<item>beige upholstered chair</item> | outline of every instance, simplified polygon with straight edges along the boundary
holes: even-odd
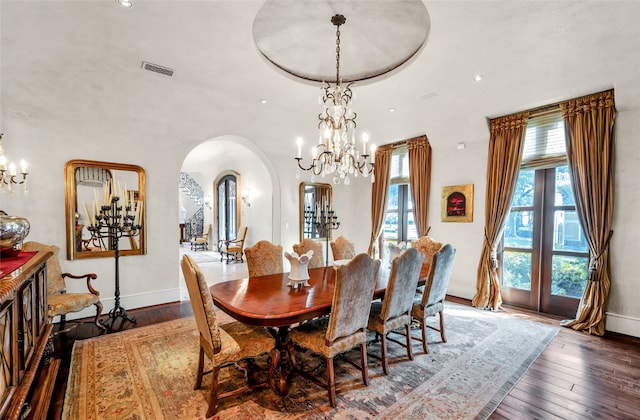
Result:
[[[199,332],[200,347],[196,381],[194,389],[200,389],[204,373],[204,355],[208,357],[213,365],[212,374],[211,394],[206,416],[211,417],[214,413],[219,399],[238,394],[254,388],[269,386],[269,380],[251,385],[247,384],[239,388],[224,393],[218,394],[218,379],[221,368],[232,365],[243,359],[252,359],[264,354],[270,354],[270,361],[268,378],[271,378],[277,362],[275,347],[275,338],[263,328],[254,328],[238,322],[218,326],[214,305],[209,289],[202,273],[191,257],[184,255],[181,264]]]
[[[418,240],[411,242],[411,247],[415,248],[426,256],[423,265],[424,272],[429,272],[430,266],[433,259],[434,254],[444,245],[440,242],[436,241],[431,237],[427,236],[421,236]]]
[[[51,319],[56,316],[60,316],[59,332],[64,329],[67,314],[80,311],[93,305],[96,309],[95,325],[102,330],[106,329],[99,321],[103,306],[99,299],[99,292],[92,287],[91,281],[96,279],[97,275],[93,273],[86,274],[79,276],[66,273],[62,273],[61,267],[58,259],[59,247],[54,245],[47,245],[36,242],[24,242],[22,249],[24,251],[50,251],[54,254],[47,262],[47,316]],[[86,283],[88,292],[84,293],[67,293],[65,278],[76,279],[86,279]]]
[[[227,264],[231,261],[243,261],[244,249],[244,243],[246,238],[247,230],[247,226],[241,226],[238,230],[236,239],[230,240],[226,240],[222,241],[219,245],[219,251],[221,255],[221,262],[226,258]]]
[[[425,257],[414,248],[410,248],[392,261],[390,275],[383,302],[372,302],[368,325],[368,329],[376,332],[376,336],[381,338],[381,357],[384,373],[388,375],[387,339],[404,346],[407,350],[407,355],[410,360],[414,359],[412,352],[410,330],[412,305],[423,261]],[[406,345],[387,336],[388,334],[402,327],[405,328]]]
[[[334,357],[356,346],[360,346],[361,360],[361,366],[356,366],[362,370],[362,378],[365,385],[369,384],[367,365],[366,340],[366,328],[375,286],[377,273],[380,263],[365,254],[359,254],[348,263],[337,268],[336,281],[331,313],[328,317],[317,318],[292,329],[290,333],[289,351],[294,368],[311,381],[327,389],[331,406],[336,408],[336,386],[333,361]],[[327,366],[327,383],[307,372],[299,369],[295,358],[293,344],[310,350],[314,353],[325,357]]]
[[[298,244],[294,244],[293,249],[298,255],[302,255],[309,251],[309,250],[313,250],[313,255],[309,263],[308,268],[314,268],[323,267],[325,263],[322,243],[311,239],[305,238]]]
[[[265,240],[263,240],[256,243],[253,247],[247,248],[245,250],[249,275],[249,277],[262,276],[272,274],[283,273],[283,249],[281,245],[277,245]]]
[[[422,338],[412,337],[414,339],[422,342],[425,353],[428,353],[426,331],[425,327],[440,332],[442,342],[446,343],[444,324],[443,318],[444,302],[451,273],[456,250],[452,245],[448,244],[444,246],[435,254],[429,275],[422,294],[415,294],[411,315],[413,319],[417,320],[421,326],[421,330]],[[439,329],[426,324],[427,318],[439,314],[439,318],[440,324]]]
[[[211,224],[208,224],[201,235],[194,235],[191,241],[191,250],[197,250],[199,249],[204,250],[208,249],[208,244],[209,236],[211,229]]]
[[[333,257],[334,261],[339,260],[351,259],[355,257],[355,247],[353,243],[342,236],[339,236],[336,240],[330,243]]]

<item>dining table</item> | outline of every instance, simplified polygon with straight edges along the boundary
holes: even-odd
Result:
[[[288,368],[290,360],[287,347],[290,326],[315,318],[330,314],[333,300],[337,268],[333,266],[308,269],[309,276],[308,285],[295,288],[289,285],[289,273],[281,273],[237,279],[218,283],[209,287],[215,306],[233,318],[248,325],[270,328],[274,333],[279,354],[279,378],[269,378],[278,394],[285,395],[287,391]],[[376,284],[372,300],[384,297],[387,285],[390,271],[388,264],[378,270]],[[420,275],[419,284],[424,284],[428,273],[425,269]]]

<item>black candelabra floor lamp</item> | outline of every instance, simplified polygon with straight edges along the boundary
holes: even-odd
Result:
[[[92,220],[96,222],[88,227],[92,237],[101,241],[106,239],[110,250],[114,250],[115,268],[115,307],[109,311],[108,316],[105,320],[100,321],[108,330],[112,331],[117,319],[122,318],[120,325],[121,329],[125,321],[136,324],[136,319],[128,315],[125,309],[120,303],[119,247],[120,238],[131,238],[139,235],[142,228],[141,220],[142,216],[142,203],[131,200],[127,197],[126,191],[123,195],[124,199],[122,203],[120,197],[114,194],[114,184],[110,183],[112,194],[108,194],[108,190],[105,186],[105,204],[101,206],[99,212],[97,211],[98,205],[94,202],[94,219],[89,218],[88,210],[85,203],[85,211],[87,215],[87,220]]]
[[[325,206],[321,208],[317,206],[313,209],[310,207],[306,207],[304,214],[305,222],[305,226],[311,227],[312,236],[324,237],[325,241],[325,266],[328,266],[329,242],[331,235],[331,231],[339,228],[340,224],[334,210],[331,207]]]

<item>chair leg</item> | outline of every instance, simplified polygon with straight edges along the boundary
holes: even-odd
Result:
[[[66,316],[64,315],[60,315],[59,330],[60,331],[64,331],[65,327],[66,320]]]
[[[381,334],[381,356],[384,374],[387,375],[389,374],[388,360],[387,353],[387,342],[386,338],[387,338],[385,334]]]
[[[337,406],[336,395],[335,379],[334,372],[334,363],[333,358],[326,358],[327,366],[327,385],[330,405],[335,408]]]
[[[425,354],[428,354],[427,341],[427,337],[426,330],[425,321],[424,319],[420,321],[422,337],[423,351],[424,349]]]
[[[444,324],[443,317],[443,311],[442,311],[439,313],[440,317],[440,333],[443,344],[447,342],[445,334]]]
[[[204,351],[202,347],[203,346],[200,346],[198,363],[196,380],[194,388],[194,390],[196,390],[200,388],[202,383],[204,366]]]
[[[369,385],[368,368],[367,360],[366,343],[363,343],[360,345],[361,349],[361,365],[362,377],[364,385],[367,386]]]
[[[101,331],[101,332],[106,331],[106,327],[102,324],[101,324],[99,319],[102,313],[103,307],[102,303],[99,301],[93,305],[97,306],[96,307],[96,315],[94,323]]]
[[[278,355],[278,351],[276,349],[272,349],[269,354],[269,361],[268,382],[269,386],[272,390],[276,388],[274,386],[273,383],[273,378],[279,359]]]
[[[413,353],[412,350],[412,342],[411,335],[410,324],[406,324],[405,327],[406,341],[407,353],[409,360],[413,361],[414,359]]]
[[[212,377],[211,392],[209,405],[206,414],[206,418],[213,416],[217,403],[218,378],[220,369],[221,368],[217,366],[213,368]]]

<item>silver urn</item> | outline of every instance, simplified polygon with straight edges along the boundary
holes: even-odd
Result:
[[[20,252],[23,241],[29,233],[30,229],[29,221],[25,218],[0,214],[0,256],[3,258],[8,258],[17,256]]]

